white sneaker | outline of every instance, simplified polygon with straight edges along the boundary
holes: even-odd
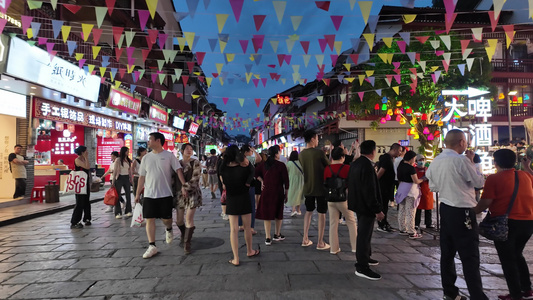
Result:
[[[297,211],[293,211],[290,216],[293,217],[297,215],[298,215]]]
[[[108,213],[113,211],[113,206],[108,206],[106,210],[103,212]]]
[[[158,253],[158,251],[156,246],[150,245],[146,251],[143,255],[143,259],[150,258]]]
[[[124,217],[120,214],[119,214],[115,216],[117,220],[118,219],[122,219]]]
[[[128,218],[132,217],[132,213],[130,212],[126,214],[125,213],[124,218]]]
[[[223,221],[224,220],[229,220],[229,216],[225,214],[222,216]]]
[[[173,232],[174,231],[170,230],[171,231],[165,230],[166,234],[166,243],[169,244],[173,241],[174,235],[173,237]]]

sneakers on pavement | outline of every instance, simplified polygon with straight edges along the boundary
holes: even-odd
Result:
[[[265,241],[265,245],[269,246],[273,243],[272,242],[270,238],[266,238]]]
[[[378,261],[371,258],[369,258],[368,263],[369,265],[374,266],[379,265],[379,262]]]
[[[298,212],[297,211],[293,211],[290,216],[293,217],[298,215]]]
[[[173,234],[173,230],[165,230],[166,242],[168,244],[169,244],[173,241],[174,237]]]
[[[524,291],[522,295],[523,299],[533,299],[533,291],[531,290],[527,291]]]
[[[376,230],[380,232],[387,232],[385,228],[385,227],[378,226]]]
[[[355,273],[356,276],[371,280],[379,280],[382,278],[381,275],[373,271],[369,268],[368,269],[362,270],[356,270]]]
[[[113,211],[113,206],[108,206],[106,210],[103,212],[108,213]]]
[[[222,219],[225,220],[229,220],[229,216],[225,214],[223,214]]]
[[[415,234],[409,234],[409,238],[412,239],[418,239],[422,237],[422,235],[418,233],[413,233]]]
[[[389,233],[392,233],[396,231],[388,224],[384,226],[384,230]]]
[[[87,226],[91,226],[92,225],[91,221],[87,220],[86,222],[85,220],[85,225]]]
[[[124,218],[127,218],[132,217],[132,213],[130,212],[126,214],[125,213]]]
[[[116,219],[122,219],[123,218],[122,214],[118,214],[114,217],[116,217]]]
[[[72,229],[80,229],[84,227],[83,224],[79,223],[77,224],[73,224],[69,227]]]
[[[285,236],[283,236],[280,232],[280,235],[274,235],[273,239],[271,240],[276,241],[281,241],[285,240]]]
[[[410,234],[406,231],[404,231],[400,230],[399,233],[399,235],[403,235],[406,236]]]
[[[151,244],[143,255],[143,257],[144,259],[153,257],[155,255],[158,253],[157,247],[152,245]]]

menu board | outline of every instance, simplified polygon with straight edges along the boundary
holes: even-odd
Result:
[[[124,146],[124,140],[120,139],[106,138],[97,137],[97,164],[103,167],[107,170],[112,163],[111,158],[111,153],[114,151],[120,151],[120,148]]]

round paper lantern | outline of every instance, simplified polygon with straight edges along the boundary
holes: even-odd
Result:
[[[427,138],[428,141],[430,141],[434,140],[434,135],[433,134],[429,134],[429,136]]]
[[[407,124],[406,123],[406,122],[405,118],[401,118],[401,120],[399,121],[401,125]]]
[[[388,109],[387,114],[388,115],[393,115],[393,110],[392,109]]]
[[[397,107],[401,107],[402,105],[402,101],[397,101],[396,105]]]
[[[419,139],[419,134],[417,133],[416,132],[413,136],[414,139],[417,140]]]
[[[443,121],[439,121],[438,120],[437,125],[441,127],[442,125],[443,127]]]
[[[426,113],[422,114],[421,120],[422,119],[423,120],[427,120],[427,114]]]
[[[410,107],[406,109],[406,113],[409,114],[413,113],[412,112],[412,107],[411,109]]]
[[[385,104],[383,104],[381,109],[384,111],[388,110],[387,109],[387,105]]]
[[[400,115],[397,115],[396,117],[396,121],[399,122],[401,122],[402,118]]]

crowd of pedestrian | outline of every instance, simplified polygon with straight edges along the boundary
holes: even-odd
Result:
[[[510,293],[498,299],[533,299],[533,294],[528,266],[523,254],[524,247],[533,233],[533,173],[530,160],[524,161],[525,171],[515,170],[516,153],[508,149],[499,149],[493,154],[497,173],[486,178],[474,164],[475,154],[469,150],[465,134],[459,130],[450,130],[444,139],[445,149],[427,166],[425,157],[395,143],[376,162],[376,142],[369,140],[353,144],[349,150],[338,141],[328,155],[318,147],[319,139],[317,132],[308,129],[303,136],[307,147],[299,153],[292,150],[287,162],[283,162],[280,146],[271,146],[266,153],[259,153],[248,145],[239,148],[233,145],[223,149],[221,156],[213,149],[208,156],[195,157],[192,145],[187,143],[181,146],[181,160],[163,148],[166,139],[158,132],[151,133],[148,143],[151,153],[144,148],[138,150],[136,159],[130,160],[127,146],[112,155],[113,162],[106,175],[111,173],[111,183],[120,192],[125,191],[124,207],[118,202],[113,208],[117,218],[130,217],[132,212],[131,185],[137,204],[143,199],[143,213],[149,245],[142,258],[150,258],[157,254],[155,228],[155,219],[161,219],[165,228],[165,243],[173,242],[172,213],[176,209],[176,225],[179,229],[185,254],[191,254],[195,210],[202,205],[202,188],[208,188],[213,199],[218,199],[216,192],[220,192],[223,219],[229,220],[230,235],[229,239],[233,255],[230,264],[239,266],[239,231],[243,231],[246,244],[246,255],[253,258],[262,252],[252,247],[256,219],[264,221],[265,245],[270,246],[285,239],[281,229],[285,207],[290,207],[290,217],[298,217],[305,203],[305,208],[302,247],[314,245],[309,238],[310,223],[315,209],[318,214],[316,250],[328,250],[333,256],[341,252],[338,236],[338,225],[345,222],[349,233],[350,251],[356,254],[355,275],[371,280],[380,280],[381,276],[370,268],[380,263],[372,257],[372,236],[374,231],[404,235],[411,239],[421,239],[420,227],[423,210],[425,229],[434,229],[432,210],[434,206],[434,192],[439,193],[440,207],[440,271],[445,300],[463,299],[456,284],[457,275],[455,257],[457,252],[462,263],[463,273],[471,299],[488,299],[484,292],[480,270],[479,239],[476,215],[489,209],[491,216],[507,215],[509,227],[507,240],[494,242]],[[90,183],[85,194],[76,194],[76,202],[71,221],[71,228],[78,229],[91,224]],[[90,173],[87,147],[81,146],[76,149],[75,170]],[[387,215],[391,202],[398,205],[398,229],[393,228]],[[10,165],[19,174],[26,161],[17,155],[17,145]],[[329,245],[325,237],[326,214],[329,210]],[[18,189],[23,184],[17,181]],[[272,220],[275,228],[272,235]]]

